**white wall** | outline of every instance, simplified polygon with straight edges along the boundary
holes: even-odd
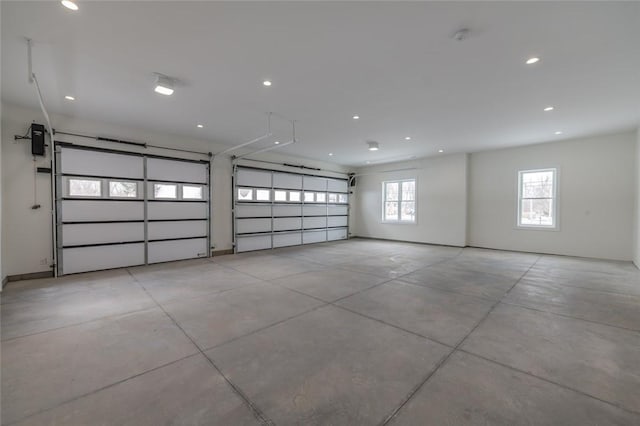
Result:
[[[633,251],[634,204],[636,187],[635,166],[636,132],[624,133],[475,153],[471,155],[469,165],[470,188],[469,197],[469,246],[624,260],[631,260]],[[542,168],[557,167],[559,171],[559,231],[516,229],[517,179],[517,170]]]
[[[636,266],[640,269],[640,126],[636,133],[635,156],[635,192],[634,229],[634,246],[633,259]]]
[[[52,256],[50,176],[45,174],[34,175],[34,167],[50,167],[50,157],[39,157],[34,164],[30,151],[30,140],[14,141],[14,134],[24,134],[32,121],[44,123],[42,112],[4,104],[2,108],[1,178],[2,196],[1,220],[2,237],[2,274],[10,276],[37,272],[48,271]],[[219,152],[224,148],[209,141],[138,129],[128,128],[96,121],[83,120],[59,115],[52,115],[52,125],[58,130],[91,135],[99,135],[137,141],[143,141],[162,146],[207,152]],[[215,157],[212,167],[212,243],[216,250],[232,249],[231,175],[232,169],[230,157]],[[347,169],[321,162],[284,156],[272,151],[255,157],[259,159],[343,171]],[[58,139],[68,142],[128,150],[136,150],[132,147],[60,135]],[[207,158],[164,150],[148,149],[143,152],[186,158]],[[32,210],[35,179],[37,194],[37,203],[42,205],[42,209]]]
[[[464,246],[466,233],[467,173],[467,154],[455,154],[428,158],[419,160],[368,167],[358,170],[359,174],[366,174],[357,178],[356,193],[356,208],[353,215],[355,235],[357,236],[457,246]],[[415,224],[396,224],[382,223],[382,181],[406,178],[416,178],[417,192],[417,220]],[[408,168],[415,168],[410,170],[387,173],[380,172]]]

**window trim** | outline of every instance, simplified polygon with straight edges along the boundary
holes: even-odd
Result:
[[[520,169],[517,173],[517,180],[516,219],[515,228],[518,230],[556,231],[560,231],[559,220],[558,184],[559,178],[559,168],[555,167],[545,167],[547,168],[527,169]],[[552,221],[553,225],[546,225],[524,224],[521,223],[522,196],[522,177],[525,173],[546,172],[550,171],[553,173],[553,181],[552,198],[553,202],[552,217]]]
[[[386,224],[411,225],[416,225],[418,222],[418,195],[418,186],[416,177],[409,177],[411,178],[394,179],[392,180],[382,181],[382,189],[381,212],[381,223]],[[402,182],[407,182],[409,181],[414,182],[414,200],[408,200],[414,202],[414,219],[410,221],[408,220],[401,220],[401,216],[400,212],[402,200]],[[398,204],[398,220],[389,220],[385,219],[386,189],[386,183],[399,183]]]

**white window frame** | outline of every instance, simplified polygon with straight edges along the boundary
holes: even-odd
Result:
[[[526,230],[544,230],[555,231],[559,230],[558,217],[559,219],[558,187],[559,173],[557,168],[553,167],[548,168],[534,169],[527,169],[519,170],[517,176],[517,195],[516,218],[516,228]],[[521,224],[521,219],[522,199],[523,201],[522,193],[523,175],[529,173],[535,173],[538,172],[553,172],[552,205],[552,225]]]
[[[397,179],[385,181],[382,182],[382,192],[381,215],[381,223],[390,224],[404,224],[413,225],[417,224],[418,202],[417,198],[418,190],[416,178],[406,178],[404,179]],[[414,202],[414,220],[402,220],[401,217],[402,195],[402,182],[414,182],[414,200],[408,200]],[[386,186],[390,183],[399,183],[398,200],[398,220],[389,220],[385,218],[385,208],[387,200],[386,193]]]

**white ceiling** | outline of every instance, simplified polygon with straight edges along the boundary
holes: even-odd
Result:
[[[80,2],[78,13],[62,7],[59,2],[2,2],[2,98],[5,102],[37,108],[37,99],[27,81],[25,35],[34,39],[34,63],[48,107],[52,112],[200,138],[233,145],[265,133],[265,111],[274,111],[297,120],[299,143],[282,148],[282,153],[349,165],[362,165],[366,160],[377,161],[438,154],[438,148],[450,153],[534,143],[632,128],[640,121],[640,3],[634,2],[235,2]],[[179,78],[183,83],[170,98],[154,93],[152,73],[156,71]],[[460,43],[450,36],[461,27],[470,28],[470,37]],[[375,152],[366,151],[365,140],[379,141],[381,149]],[[543,60],[535,66],[523,65],[526,58],[538,54]],[[284,124],[276,126],[279,139],[286,139],[288,130]],[[67,94],[77,97],[75,103],[63,100]],[[261,84],[266,78],[274,82],[269,89]],[[553,113],[541,111],[547,105],[555,106]]]

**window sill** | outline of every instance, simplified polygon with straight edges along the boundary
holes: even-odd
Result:
[[[388,224],[407,225],[415,225],[418,223],[415,221],[382,221],[379,223],[384,224]]]
[[[556,232],[560,231],[559,227],[557,226],[545,226],[525,225],[516,225],[515,229],[517,230],[528,231],[547,231]]]

